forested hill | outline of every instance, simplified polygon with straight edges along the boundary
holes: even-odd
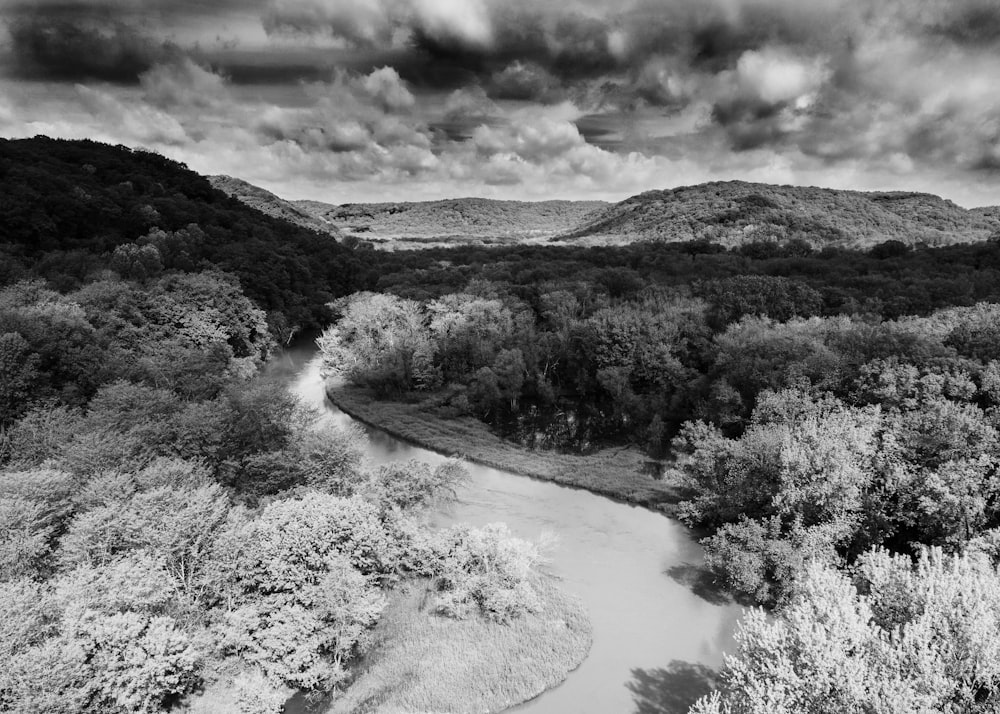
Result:
[[[996,207],[968,210],[935,195],[906,192],[864,192],[726,181],[643,193],[599,211],[561,238],[588,242],[675,241],[705,240],[729,246],[760,241],[802,239],[816,247],[831,245],[864,249],[891,239],[911,245],[924,244],[933,246],[980,241],[1000,233],[1000,210]]]
[[[286,220],[300,226],[336,236],[340,236],[340,231],[334,226],[291,202],[287,201],[264,189],[237,178],[224,175],[217,175],[207,177],[213,187],[270,216]]]
[[[598,201],[547,201],[535,202],[503,201],[479,198],[454,199],[411,203],[382,203],[333,205],[311,201],[297,201],[295,205],[334,225],[344,232],[375,240],[406,239],[426,240],[435,239],[451,241],[466,239],[497,239],[501,242],[514,242],[522,239],[545,238],[573,230],[591,214],[608,205]]]
[[[72,141],[38,138],[0,142],[0,285],[40,276],[61,292],[74,290],[111,266],[123,276],[144,279],[162,272],[219,269],[238,277],[246,294],[268,312],[271,324],[279,334],[285,326],[315,327],[327,321],[326,302],[359,288],[362,258],[329,236],[264,214],[214,188],[208,179],[155,153],[86,141]]]
[[[314,201],[288,201],[243,181],[226,177],[212,177],[213,184],[263,212],[323,230],[338,232],[395,248],[468,244],[511,244],[543,241],[603,245],[648,241],[667,242],[708,241],[729,247],[758,242],[802,240],[817,248],[829,246],[864,249],[893,239],[909,245],[938,246],[981,241],[1000,234],[1000,206],[966,209],[932,194],[905,192],[865,192],[727,181],[646,192],[614,204],[595,201],[553,201],[527,202],[466,198],[422,202],[368,203],[335,205]]]

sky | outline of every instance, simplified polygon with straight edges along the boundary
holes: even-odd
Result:
[[[464,196],[529,200],[557,198],[618,200],[645,190],[731,179],[866,190],[912,190],[936,193],[967,207],[1000,204],[1000,0],[299,0],[0,0],[0,135],[87,138],[155,150],[203,174],[228,173],[292,199],[306,198],[333,203],[418,200]]]

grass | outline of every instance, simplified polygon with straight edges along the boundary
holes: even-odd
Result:
[[[650,466],[659,466],[634,447],[607,449],[591,455],[562,454],[557,452],[532,450],[504,440],[492,433],[485,424],[471,417],[454,417],[443,414],[430,399],[417,402],[377,400],[368,389],[332,382],[326,386],[329,399],[343,411],[360,422],[380,429],[398,438],[434,451],[506,471],[584,489],[622,501],[656,509],[672,515],[685,494],[675,478],[657,479],[650,474]]]
[[[346,692],[335,699],[326,714],[486,714],[502,711],[532,698],[563,681],[586,658],[592,639],[590,622],[578,601],[561,592],[548,578],[539,578],[536,584],[543,606],[539,612],[522,616],[506,626],[479,618],[456,620],[431,614],[426,606],[426,592],[423,583],[412,583],[395,594],[374,631],[374,643],[358,670],[358,674]]]

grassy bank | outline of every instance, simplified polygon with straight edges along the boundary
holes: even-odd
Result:
[[[396,594],[374,631],[375,641],[351,687],[333,703],[327,714],[405,714],[423,712],[466,714],[486,714],[503,710],[534,697],[564,680],[585,658],[591,643],[591,625],[578,602],[564,594],[546,578],[536,583],[543,606],[539,612],[523,616],[506,626],[482,619],[456,620],[431,614],[425,606],[425,592],[419,582]]]
[[[672,513],[683,494],[676,481],[669,478],[658,480],[650,474],[650,459],[633,447],[608,449],[586,456],[532,450],[504,440],[491,432],[485,424],[473,418],[445,416],[431,401],[411,402],[376,400],[368,389],[332,382],[326,386],[329,399],[343,411],[359,421],[378,428],[396,437],[440,453],[463,457],[470,461],[511,472],[584,489],[623,501]]]

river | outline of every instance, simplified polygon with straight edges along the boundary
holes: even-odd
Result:
[[[684,526],[662,515],[640,507],[626,505],[591,493],[468,463],[469,481],[459,489],[456,502],[432,516],[442,526],[460,522],[478,525],[501,521],[520,537],[536,539],[544,535],[556,536],[547,568],[562,581],[562,588],[580,597],[593,623],[593,646],[586,660],[564,683],[533,700],[508,711],[521,714],[683,714],[693,699],[708,689],[712,669],[720,665],[723,651],[732,648],[732,633],[741,610],[695,584],[702,551]],[[293,392],[307,403],[325,410],[330,421],[343,424],[353,421],[327,401],[315,350],[304,348],[288,351],[271,364],[270,371],[285,378]],[[367,455],[372,464],[413,459],[439,464],[446,457],[401,441],[376,429],[366,428],[368,439]]]

